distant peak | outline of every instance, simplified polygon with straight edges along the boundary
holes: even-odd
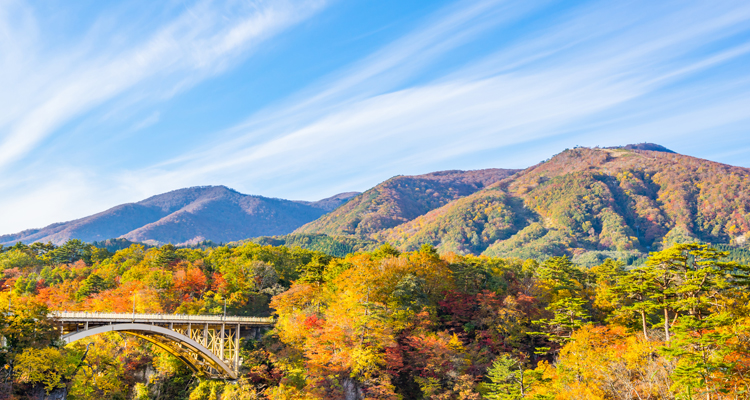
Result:
[[[340,193],[336,195],[320,200],[320,201],[332,199],[341,200],[346,200],[356,196],[360,194],[362,192],[351,191],[353,192],[348,192]]]
[[[197,186],[181,189],[179,190],[185,190],[206,191],[227,191],[229,192],[240,193],[235,190],[226,186],[222,185],[209,185],[205,186]]]
[[[633,144],[629,144],[624,146],[620,146],[606,147],[609,149],[616,149],[637,150],[641,150],[662,152],[669,153],[677,153],[663,146],[653,143],[648,143],[644,142],[644,143]]]
[[[222,185],[207,185],[205,186],[196,186],[181,188],[173,190],[152,196],[153,197],[157,197],[167,195],[183,193],[194,192],[204,192],[214,190],[227,191],[231,191],[236,192],[234,190]]]
[[[343,192],[335,195],[324,199],[312,202],[306,201],[296,201],[299,203],[308,205],[328,211],[332,211],[338,207],[352,198],[360,194],[360,192]]]

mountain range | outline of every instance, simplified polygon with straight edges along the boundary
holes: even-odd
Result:
[[[0,244],[8,245],[21,241],[26,243],[37,242],[60,244],[74,238],[88,242],[101,241],[112,238],[122,238],[130,241],[151,244],[169,243],[187,245],[209,240],[216,242],[229,242],[258,236],[286,234],[336,208],[358,193],[354,192],[339,194],[316,202],[294,201],[243,194],[223,186],[203,186],[177,190],[154,196],[139,202],[119,205],[108,210],[77,220],[55,224],[39,229],[32,229],[9,235],[0,236]]]
[[[86,218],[0,237],[0,244],[39,241],[60,243],[71,237],[89,241],[117,238],[154,244],[168,243],[189,244],[207,240],[218,242],[249,240],[265,244],[301,246],[338,253],[371,248],[385,241],[402,250],[413,250],[428,242],[442,252],[510,257],[545,257],[566,254],[587,265],[609,257],[632,260],[672,242],[696,240],[718,244],[745,245],[750,231],[750,169],[722,164],[675,153],[659,145],[646,143],[610,148],[571,148],[524,170],[490,169],[471,171],[445,171],[413,176],[395,176],[362,193],[348,192],[315,202],[292,201],[245,195],[220,186],[183,189],[117,207]]]
[[[611,148],[582,148],[568,149],[541,163],[520,171],[506,171],[506,176],[467,195],[459,196],[416,217],[390,204],[411,204],[404,197],[422,199],[418,195],[407,197],[404,192],[422,193],[424,189],[415,182],[399,182],[394,178],[354,198],[331,213],[298,229],[295,234],[321,234],[360,238],[377,242],[387,242],[402,250],[414,250],[426,243],[436,246],[439,251],[493,256],[542,258],[566,254],[583,264],[594,264],[608,257],[632,261],[667,244],[685,241],[696,241],[744,246],[750,231],[750,169],[726,165],[676,153],[659,145],[645,143]],[[372,220],[388,222],[379,224],[365,223]],[[391,194],[395,185],[401,191]],[[394,218],[408,221],[399,223]]]
[[[366,237],[412,220],[432,210],[443,206],[453,201],[474,193],[519,171],[508,169],[486,169],[473,171],[443,171],[414,176],[397,176],[385,181],[355,197],[334,211],[297,229],[294,233],[310,233],[332,235],[350,235]]]

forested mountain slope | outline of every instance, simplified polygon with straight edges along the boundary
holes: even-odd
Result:
[[[287,234],[300,226],[317,218],[341,204],[358,193],[346,193],[316,202],[301,202],[241,194],[223,186],[207,186],[182,189],[155,196],[136,203],[123,204],[97,214],[69,222],[54,224],[42,229],[28,230],[16,234],[0,236],[0,244],[11,244],[21,241],[26,243],[50,241],[59,244],[74,238],[89,242],[117,238],[123,238],[134,242],[188,244],[209,240],[216,242],[225,242],[258,236]]]
[[[443,171],[414,176],[396,176],[355,197],[333,212],[296,230],[295,233],[316,234],[324,234],[332,236],[353,235],[364,237],[409,221],[434,209],[442,206],[453,200],[466,196],[513,174],[518,171],[509,169],[486,169],[473,171]]]
[[[374,250],[381,246],[381,243],[373,240],[351,236],[330,236],[322,234],[290,234],[281,236],[265,236],[253,238],[246,241],[230,243],[229,245],[240,245],[246,242],[250,242],[262,245],[279,246],[285,246],[291,248],[297,247],[303,249],[317,251],[335,257],[343,257],[349,254],[357,252]]]
[[[635,255],[659,248],[663,241],[670,243],[687,239],[696,239],[713,243],[743,244],[750,229],[750,170],[668,152],[625,149],[577,148],[560,153],[548,161],[529,168],[464,198],[459,199],[408,222],[372,235],[376,239],[390,242],[402,249],[415,249],[424,243],[433,244],[443,251],[501,256],[540,257],[568,254],[594,262],[606,256]]]

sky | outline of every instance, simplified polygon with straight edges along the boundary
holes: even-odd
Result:
[[[683,154],[750,168],[750,1],[715,1],[387,0],[76,1],[70,2],[0,0],[0,235],[76,219],[168,191],[191,186],[224,185],[243,193],[298,200],[317,200],[345,191],[363,191],[395,175],[411,175],[451,169],[526,168],[574,146],[612,146],[646,142],[658,143]]]

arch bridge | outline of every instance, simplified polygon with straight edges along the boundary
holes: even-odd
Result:
[[[261,333],[273,325],[273,318],[209,315],[151,314],[70,312],[62,311],[49,315],[58,323],[62,339],[67,343],[71,343],[95,335],[107,332],[120,332],[144,339],[165,350],[184,362],[199,376],[224,379],[237,379],[241,362],[239,351],[241,337],[259,338]]]

